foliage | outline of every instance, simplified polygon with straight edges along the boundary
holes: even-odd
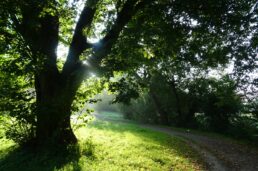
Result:
[[[135,98],[139,97],[139,87],[136,81],[133,80],[129,78],[123,77],[122,77],[115,81],[111,81],[109,84],[108,90],[114,94],[115,94],[115,98],[113,102],[122,102],[129,105],[131,98]]]
[[[1,62],[1,66],[0,79],[0,87],[2,91],[0,97],[0,110],[1,114],[0,118],[2,127],[5,131],[6,138],[9,138],[20,144],[22,144],[29,140],[32,140],[35,136],[35,128],[36,124],[35,111],[35,107],[36,103],[35,98],[35,91],[32,87],[31,75],[16,75],[19,73],[13,73],[9,71],[10,67],[17,67],[22,70],[24,66],[18,61],[13,62],[12,60],[3,58]]]
[[[124,79],[118,80],[117,87],[113,86],[112,90],[116,89],[118,95],[116,99],[120,102],[126,101],[129,105],[130,99],[134,99],[139,95],[144,95],[137,100],[131,100],[132,105],[125,108],[130,112],[125,112],[126,117],[135,119],[144,118],[146,122],[150,117],[144,116],[152,116],[156,123],[160,123],[161,113],[168,115],[167,120],[172,124],[185,127],[200,127],[205,123],[205,129],[222,132],[227,130],[230,125],[230,118],[236,116],[242,108],[242,104],[244,100],[240,90],[240,78],[235,75],[226,75],[224,69],[230,64],[235,66],[235,73],[240,67],[243,73],[249,71],[255,64],[254,60],[256,53],[247,35],[255,39],[255,35],[257,24],[253,18],[257,18],[257,4],[252,2],[245,4],[239,1],[234,3],[223,1],[216,2],[211,0],[207,5],[205,1],[199,1],[194,3],[186,1],[177,1],[166,4],[167,1],[156,6],[152,4],[142,12],[135,16],[124,30],[119,39],[110,56],[104,60],[104,65],[110,70],[124,71]],[[145,100],[150,94],[156,93],[158,104]],[[210,71],[217,71],[217,79],[210,78]],[[245,62],[251,64],[243,68],[242,67]],[[199,118],[195,118],[195,113],[200,113]]]
[[[231,125],[229,128],[227,132],[227,134],[234,136],[236,138],[240,138],[250,140],[257,143],[258,141],[258,122],[257,118],[254,117],[246,114],[247,115],[243,114],[242,115],[235,117],[231,119]]]
[[[99,100],[93,97],[95,96],[95,95],[100,93],[104,88],[104,86],[105,80],[104,80],[100,78],[93,77],[89,79],[88,79],[82,83],[79,89],[78,90],[72,105],[72,110],[73,112],[77,112],[80,110],[85,110],[85,107],[86,103],[91,104],[97,103]]]
[[[221,132],[226,131],[230,124],[229,118],[235,116],[241,111],[242,103],[240,96],[236,92],[236,87],[234,81],[226,76],[219,80],[211,79],[204,80],[206,79],[196,80],[189,88],[190,95],[195,98],[192,100],[198,100],[200,110],[198,112],[203,112],[205,117],[208,122],[208,128],[212,130]]]
[[[120,109],[126,119],[135,120],[148,123],[158,123],[158,118],[156,109],[154,104],[150,96],[146,93],[140,95],[140,97],[136,99],[131,101],[131,104],[127,105],[124,105],[126,104],[120,106],[121,109]]]
[[[180,82],[181,87],[177,86],[174,91],[167,81],[163,82],[161,75],[152,81],[150,87],[138,100],[132,100],[131,105],[124,107],[124,113],[127,118],[146,122],[157,123],[161,123],[160,120],[160,107],[168,116],[168,120],[169,124],[184,127],[198,127],[203,129],[221,132],[225,132],[230,126],[230,119],[236,117],[241,110],[243,105],[240,95],[236,91],[235,82],[227,76],[220,79],[208,78],[197,78],[194,80]],[[155,92],[158,102],[150,95],[151,91]]]

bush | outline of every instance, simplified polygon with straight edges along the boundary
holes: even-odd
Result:
[[[0,118],[1,126],[5,133],[5,137],[14,141],[19,144],[23,144],[35,138],[36,112],[35,114],[36,100],[36,95],[35,90],[32,86],[33,79],[31,74],[22,75],[17,71],[16,76],[15,73],[6,71],[12,66],[7,65],[5,68],[4,65],[9,62],[0,61],[0,67],[0,87],[1,91],[0,98],[0,111],[1,113]]]
[[[227,133],[234,136],[234,137],[238,138],[242,138],[254,141],[258,141],[258,119],[249,114],[250,115],[241,115],[237,117],[232,118],[231,121],[231,125],[228,130]]]
[[[34,140],[35,136],[35,125],[31,123],[24,119],[17,119],[8,115],[2,115],[1,117],[0,115],[1,128],[0,126],[1,132],[1,137],[6,137],[4,138],[10,139],[19,144],[22,145],[26,143],[31,142]]]

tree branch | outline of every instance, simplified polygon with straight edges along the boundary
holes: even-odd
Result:
[[[58,43],[59,21],[58,15],[54,16],[46,13],[40,17],[38,17],[43,10],[43,7],[35,4],[23,4],[20,6],[21,12],[21,16],[20,20],[16,15],[16,11],[10,14],[10,16],[14,26],[14,30],[16,30],[18,34],[20,34],[24,41],[30,48],[30,50],[33,55],[35,60],[37,58],[40,62],[44,62],[44,65],[51,68],[50,70],[55,74],[58,73],[56,62],[57,57],[56,54],[56,50]]]
[[[91,44],[88,43],[86,35],[83,34],[84,29],[89,28],[92,23],[96,10],[96,6],[98,2],[98,0],[88,0],[83,10],[82,11],[76,26],[72,40],[66,62],[64,68],[63,72],[65,73],[73,71],[73,69],[75,66],[79,61],[79,57],[82,53],[86,49],[91,47]]]
[[[117,15],[117,18],[114,24],[109,31],[104,37],[103,39],[93,46],[93,50],[94,54],[89,60],[88,58],[88,63],[93,67],[98,67],[102,59],[107,56],[110,52],[112,47],[117,40],[120,34],[125,26],[137,12],[139,10],[143,8],[147,4],[152,2],[152,0],[140,0],[142,1],[136,0],[127,0],[123,6],[121,10]]]

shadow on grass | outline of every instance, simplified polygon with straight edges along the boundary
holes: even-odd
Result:
[[[80,171],[81,169],[79,165],[78,166],[78,161],[80,157],[80,153],[79,146],[75,145],[66,148],[62,147],[57,147],[45,148],[38,150],[28,147],[22,147],[12,146],[7,149],[4,149],[5,155],[2,151],[0,154],[0,170],[7,171],[51,171],[60,169],[69,164],[69,170]]]

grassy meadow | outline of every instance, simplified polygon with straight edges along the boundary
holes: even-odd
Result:
[[[50,171],[54,170],[59,171],[71,171],[75,170],[90,171],[118,171],[123,170],[127,171],[144,170],[162,171],[191,170],[203,170],[204,168],[198,155],[184,142],[180,139],[168,136],[164,134],[141,128],[133,124],[117,122],[110,122],[97,120],[85,127],[81,128],[76,131],[76,134],[79,140],[79,145],[76,147],[72,147],[68,150],[69,153],[55,149],[49,152],[43,151],[31,152],[34,150],[28,149],[22,149],[9,140],[1,139],[0,156],[0,170],[7,171],[17,170],[22,171]],[[107,115],[113,116],[112,115],[107,113]]]

